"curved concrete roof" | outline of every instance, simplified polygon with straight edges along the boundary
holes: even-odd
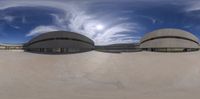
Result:
[[[162,39],[158,39],[152,40],[145,42],[140,45],[141,48],[199,48],[199,45],[193,42],[186,40],[182,39],[168,38],[164,38]]]
[[[166,37],[179,37],[186,38],[192,40],[196,42],[198,42],[198,38],[192,34],[188,32],[183,30],[177,29],[165,28],[167,29],[162,29],[156,30],[147,34],[141,39],[141,43],[153,38]]]
[[[50,39],[55,38],[55,39],[58,38],[63,38],[74,39],[79,40],[90,43],[90,44],[94,44],[94,42],[92,40],[85,36],[80,34],[71,32],[63,31],[52,31],[54,32],[50,32],[42,34],[34,38],[27,43],[28,44],[42,40],[47,39],[48,39],[52,38]]]
[[[142,38],[140,44],[141,42],[140,47],[143,48],[199,48],[199,45],[198,38],[192,34],[186,31],[178,29],[159,29],[161,30],[156,30],[147,34]]]

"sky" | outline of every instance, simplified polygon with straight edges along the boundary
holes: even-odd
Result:
[[[199,38],[200,38],[200,0],[0,0],[0,43],[4,43],[17,44],[25,43],[38,35],[52,31],[69,31],[79,33],[86,36],[90,38],[94,41],[96,45],[104,45],[122,43],[137,43],[145,34],[157,29],[168,28],[175,28],[184,30],[190,32]]]

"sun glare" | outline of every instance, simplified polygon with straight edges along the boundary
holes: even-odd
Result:
[[[104,26],[100,24],[98,24],[97,26],[96,24],[96,29],[99,30],[103,30],[104,28]]]

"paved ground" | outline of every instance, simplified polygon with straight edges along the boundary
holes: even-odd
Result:
[[[198,99],[200,96],[200,52],[180,53],[164,53],[146,52],[126,53],[120,54],[97,52],[96,51],[78,54],[62,55],[44,55],[15,51],[0,51],[0,99]]]

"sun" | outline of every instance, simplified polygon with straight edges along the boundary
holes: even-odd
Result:
[[[105,27],[101,24],[97,24],[99,25],[96,25],[96,29],[99,30],[103,30],[104,28]]]

